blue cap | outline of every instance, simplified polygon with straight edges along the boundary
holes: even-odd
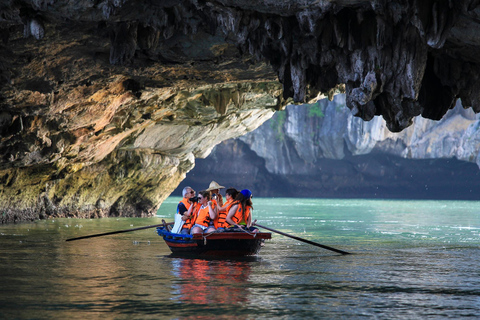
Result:
[[[252,192],[250,190],[246,189],[243,190],[239,192],[243,194],[245,198],[249,199],[252,195]]]

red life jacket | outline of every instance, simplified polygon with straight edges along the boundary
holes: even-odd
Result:
[[[195,223],[196,214],[195,216],[195,214],[196,208],[194,207],[191,214],[190,218],[187,219],[182,227],[182,228],[186,228],[190,229]],[[186,198],[184,198],[179,202],[182,203],[183,203],[187,209],[188,210],[192,204],[190,204]],[[193,204],[194,206],[196,205],[194,204]]]
[[[233,199],[231,199],[224,204],[224,206],[227,205],[226,209],[218,212],[218,214],[215,220],[214,221],[214,225],[216,229],[220,228],[224,228],[228,227],[229,224],[226,222],[226,218],[228,214],[228,213],[231,208],[233,204]]]
[[[196,217],[195,224],[201,225],[207,227],[209,226],[212,221],[212,220],[209,214],[209,207],[207,204],[207,207],[203,208],[200,206],[196,212],[197,212]]]
[[[250,214],[251,208],[250,206],[246,206],[245,211],[246,211],[244,215],[243,210],[243,209],[240,203],[237,203],[238,205],[237,209],[232,219],[236,224],[245,224],[246,226],[246,223]]]

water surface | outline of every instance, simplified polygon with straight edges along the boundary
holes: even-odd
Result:
[[[276,234],[255,258],[218,260],[204,259],[185,259],[172,257],[168,248],[152,229],[68,242],[67,238],[132,228],[160,223],[162,218],[170,221],[179,198],[171,197],[163,204],[156,218],[114,218],[93,220],[59,219],[0,226],[0,319],[161,319],[212,318],[241,319],[296,318],[401,319],[478,318],[480,311],[480,201],[413,201],[294,199],[254,199],[254,216],[260,223],[280,231],[353,253],[345,256]]]

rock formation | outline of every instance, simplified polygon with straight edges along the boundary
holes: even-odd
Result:
[[[257,129],[241,137],[223,142],[217,146],[205,160],[198,160],[195,168],[188,173],[181,186],[190,185],[197,190],[205,188],[212,179],[223,185],[251,189],[257,197],[289,197],[380,198],[477,200],[480,193],[480,114],[474,114],[471,109],[463,109],[459,103],[439,121],[415,117],[413,125],[398,133],[387,131],[385,120],[378,116],[368,122],[352,116],[346,107],[344,95],[336,95],[333,101],[323,100],[314,104],[298,106],[292,105],[279,112]],[[177,196],[181,194],[180,186],[173,194]]]
[[[0,206],[0,221],[4,222],[53,216],[150,215],[194,165],[194,159],[205,157],[216,144],[254,129],[289,102],[309,102],[323,94],[332,97],[338,90],[346,92],[346,104],[353,114],[365,120],[381,115],[390,131],[400,131],[409,126],[416,115],[438,120],[461,98],[464,106],[479,112],[479,33],[477,1],[342,1],[277,1],[185,0],[181,1],[117,0],[5,0],[0,3]]]

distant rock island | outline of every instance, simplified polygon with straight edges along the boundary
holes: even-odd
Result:
[[[211,178],[225,185],[240,188],[250,188],[261,197],[369,198],[414,199],[479,200],[480,190],[480,125],[479,116],[461,107],[460,103],[438,122],[417,117],[413,125],[399,133],[391,133],[380,116],[369,122],[364,122],[352,116],[345,106],[345,95],[337,95],[333,101],[323,100],[307,106],[288,106],[285,111],[278,112],[258,129],[242,137],[224,142],[216,147],[208,158],[197,160],[196,166],[173,194],[178,195],[182,186],[191,185],[198,190],[209,184]]]

